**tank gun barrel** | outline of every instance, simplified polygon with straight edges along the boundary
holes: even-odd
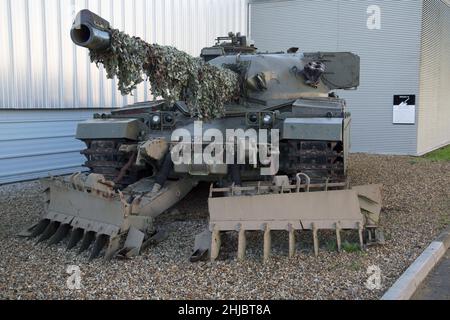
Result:
[[[151,93],[155,97],[160,97],[170,103],[178,101],[185,101],[191,115],[206,119],[222,117],[225,113],[225,103],[236,100],[240,95],[240,89],[239,74],[225,67],[206,64],[203,60],[191,56],[187,53],[170,46],[151,44],[136,36],[132,36],[112,27],[108,21],[86,9],[78,13],[71,29],[71,38],[75,44],[89,49],[91,62],[104,65],[108,79],[117,77],[119,91],[124,95],[132,93],[140,83],[146,80],[150,82]]]
[[[110,47],[111,43],[110,23],[106,20],[86,9],[80,11],[77,15],[70,32],[71,38],[76,45],[95,50],[104,50]]]

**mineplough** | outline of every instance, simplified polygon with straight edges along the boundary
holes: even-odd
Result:
[[[237,257],[239,261],[245,259],[247,233],[253,231],[264,232],[264,262],[269,259],[271,252],[271,230],[283,230],[289,233],[289,257],[294,257],[296,248],[296,231],[312,231],[315,256],[319,254],[319,240],[318,231],[323,230],[334,230],[336,234],[337,249],[341,252],[341,230],[357,230],[361,249],[365,246],[384,242],[383,235],[377,227],[381,210],[381,185],[371,185],[349,188],[348,183],[335,183],[311,184],[308,176],[304,174],[297,174],[295,184],[291,184],[287,176],[276,176],[273,183],[262,182],[250,183],[241,187],[217,188],[211,187],[208,203],[210,216],[209,229],[197,237],[194,255],[191,260],[199,260],[208,254],[212,261],[218,258],[222,242],[221,233],[230,231],[238,233],[238,248]],[[301,182],[304,177],[305,183]]]
[[[106,180],[101,174],[83,174],[77,173],[67,178],[52,178],[41,180],[45,187],[46,203],[45,213],[41,216],[40,221],[22,232],[20,236],[37,238],[37,243],[48,240],[48,245],[57,244],[68,236],[67,250],[77,247],[80,253],[91,248],[89,259],[94,259],[103,253],[106,260],[115,257],[130,257],[138,254],[142,248],[153,242],[157,242],[163,235],[157,232],[153,222],[154,218],[172,206],[185,196],[196,184],[195,180],[188,178],[172,181],[167,181],[164,187],[157,192],[152,192],[154,181],[150,179],[143,179],[121,191],[116,189],[113,182]]]

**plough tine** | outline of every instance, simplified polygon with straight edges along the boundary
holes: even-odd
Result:
[[[48,246],[56,244],[66,237],[69,232],[71,227],[70,224],[61,224],[54,235],[49,239]]]
[[[318,234],[318,230],[315,224],[313,223],[312,225],[313,235],[314,249],[314,253],[316,257],[318,256],[319,246]]]
[[[218,228],[213,228],[211,243],[211,261],[215,261],[217,258],[218,257],[221,245],[221,241],[220,230],[216,229]]]
[[[32,238],[35,237],[43,232],[50,223],[50,220],[48,219],[44,219],[42,220],[30,227],[24,230],[20,233],[18,235],[22,237],[28,237]]]
[[[35,237],[44,232],[44,231],[48,226],[50,224],[50,220],[48,219],[43,219],[45,220],[41,220],[38,224],[32,231],[30,235],[30,237]]]
[[[288,228],[289,232],[289,258],[293,258],[295,254],[295,231],[291,224],[290,223]]]
[[[337,224],[336,222],[336,232],[337,248],[338,252],[341,252],[341,236],[340,232],[341,230],[339,221]]]
[[[117,253],[118,257],[126,259],[128,259],[139,254],[143,242],[145,237],[145,234],[139,230],[133,227],[131,227],[128,232],[126,240],[124,244],[124,247]]]
[[[246,245],[246,233],[245,229],[241,226],[239,230],[238,243],[238,260],[242,261],[243,260],[245,259]]]
[[[363,232],[364,229],[361,223],[359,221],[358,223],[358,229],[359,237],[360,247],[363,252],[364,249]]]
[[[78,242],[82,239],[84,232],[84,230],[80,228],[74,228],[71,233],[68,244],[66,250],[69,250],[76,246]]]
[[[53,236],[56,232],[60,224],[60,222],[54,221],[52,221],[45,229],[39,238],[36,242],[36,244],[48,239]]]
[[[193,253],[190,258],[191,263],[192,262],[197,262],[201,260],[205,260],[210,257],[207,255],[210,253],[211,247],[212,237],[212,233],[207,229],[195,237],[195,241],[194,246]]]
[[[107,235],[101,234],[102,235],[98,235],[93,246],[93,247],[89,260],[90,261],[98,257],[101,251],[107,243],[109,238]]]
[[[78,253],[80,254],[87,249],[88,249],[92,242],[94,241],[95,237],[95,232],[91,231],[85,233],[83,239]]]
[[[119,250],[120,244],[120,236],[116,236],[109,239],[109,243],[106,249],[105,256],[103,257],[107,260],[108,260],[112,259]]]
[[[270,260],[271,250],[271,233],[270,228],[268,224],[266,224],[264,228],[264,262],[268,262],[269,258]]]

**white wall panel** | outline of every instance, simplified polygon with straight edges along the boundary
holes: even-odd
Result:
[[[216,37],[225,35],[230,31],[246,33],[247,0],[0,0],[0,42],[2,46],[0,53],[0,184],[43,177],[49,174],[66,174],[81,170],[85,157],[78,153],[85,145],[74,138],[77,123],[85,119],[91,118],[93,113],[101,109],[121,106],[150,99],[148,83],[141,84],[132,96],[122,97],[116,88],[117,80],[108,80],[102,67],[98,68],[89,61],[88,50],[73,45],[69,32],[75,15],[80,9],[88,8],[109,20],[114,27],[140,37],[149,42],[175,46],[197,57],[202,48],[213,44]]]
[[[450,143],[450,3],[439,0],[425,0],[423,4],[422,33],[422,49],[420,75],[420,81],[421,87],[420,94],[419,115],[418,138],[418,153],[423,154]]]
[[[119,107],[127,104],[150,99],[148,84],[142,83],[132,96],[122,97],[116,88],[116,80],[107,80],[103,69],[91,64],[86,49],[75,46],[71,41],[69,33],[74,16],[81,9],[88,8],[111,22],[114,27],[140,37],[152,43],[175,46],[195,56],[199,55],[201,49],[214,43],[215,38],[226,34],[230,31],[246,33],[247,23],[247,0],[0,0],[0,39],[2,46],[0,53],[0,109],[65,108],[100,108]]]

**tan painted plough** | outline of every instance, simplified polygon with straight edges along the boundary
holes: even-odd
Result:
[[[245,258],[246,246],[246,233],[252,231],[259,231],[264,233],[264,262],[269,259],[271,252],[271,230],[285,230],[289,235],[289,257],[295,256],[296,246],[296,231],[312,231],[315,255],[319,254],[319,230],[335,230],[336,236],[337,249],[341,252],[341,230],[357,230],[361,248],[367,245],[383,242],[382,232],[377,228],[381,207],[381,185],[371,185],[349,188],[347,183],[337,183],[311,184],[309,177],[303,174],[297,174],[295,184],[291,184],[287,176],[277,176],[272,183],[257,182],[248,184],[241,187],[219,188],[210,187],[209,210],[210,215],[209,230],[197,236],[195,249],[191,260],[195,261],[209,254],[210,259],[214,260],[218,258],[221,245],[221,233],[233,231],[238,233],[238,248],[237,257],[240,261]]]
[[[37,243],[48,240],[48,245],[57,244],[68,236],[67,250],[78,247],[79,253],[91,248],[89,258],[94,259],[104,252],[104,258],[109,259],[117,256],[128,257],[139,254],[141,247],[158,240],[161,236],[154,228],[153,219],[183,198],[197,184],[193,179],[186,178],[175,181],[167,181],[164,187],[156,193],[151,191],[155,181],[148,179],[142,179],[121,191],[116,189],[113,182],[106,180],[101,174],[82,174],[78,173],[66,178],[50,178],[42,180],[47,198],[47,207],[39,222],[22,232],[19,236],[30,237],[38,237]]]

